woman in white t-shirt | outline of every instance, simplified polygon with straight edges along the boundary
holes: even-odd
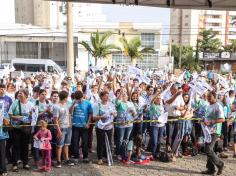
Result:
[[[12,152],[13,166],[13,171],[16,172],[18,171],[17,162],[20,158],[23,162],[23,168],[28,170],[31,168],[28,164],[28,158],[29,144],[31,132],[31,128],[27,127],[18,126],[13,128],[12,134],[13,148]],[[28,100],[29,93],[27,89],[20,89],[18,95],[18,99],[20,100],[15,100],[12,104],[9,110],[9,115],[12,123],[15,125],[30,124],[32,117],[31,119],[32,112],[34,105],[30,102]],[[21,158],[18,157],[21,156]]]
[[[96,121],[97,121],[96,127],[97,145],[97,150],[98,164],[100,165],[104,162],[102,161],[104,150],[105,152],[106,148],[104,148],[105,144],[105,135],[107,135],[110,146],[110,148],[112,148],[112,144],[111,140],[112,140],[113,127],[114,127],[112,123],[115,115],[116,115],[116,112],[115,105],[109,101],[109,93],[105,91],[104,91],[100,93],[101,102],[99,103],[98,104],[98,111],[96,112],[94,112],[94,117],[92,118]]]

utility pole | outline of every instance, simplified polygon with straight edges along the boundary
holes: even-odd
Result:
[[[72,78],[73,81],[74,79],[74,50],[73,33],[73,3],[71,2],[67,2],[67,75]]]
[[[179,67],[181,70],[182,58],[182,42],[180,46],[180,50],[179,53],[180,51],[179,58]]]

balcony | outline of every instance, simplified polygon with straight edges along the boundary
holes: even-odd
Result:
[[[206,23],[219,23],[219,25],[221,25],[223,20],[221,19],[223,18],[206,18]]]

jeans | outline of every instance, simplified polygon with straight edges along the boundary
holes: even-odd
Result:
[[[161,139],[162,139],[165,128],[165,126],[161,127],[151,126],[151,133],[152,149],[152,153],[155,158],[160,151]]]
[[[6,139],[1,139],[0,142],[0,174],[7,172],[5,158],[6,150],[5,152],[6,146],[5,147],[6,141]]]
[[[223,139],[223,148],[226,148],[228,145],[228,128],[227,121],[226,121],[222,123],[222,127]]]
[[[74,155],[76,159],[80,159],[79,158],[80,137],[82,140],[82,145],[83,159],[88,158],[88,129],[81,127],[72,127],[73,138],[72,141],[73,145],[73,149]]]
[[[62,138],[59,140],[57,140],[57,146],[59,147],[63,147],[65,145],[70,146],[71,142],[72,134],[72,129],[70,128],[62,128],[61,130],[62,134]]]
[[[116,127],[117,133],[117,140],[116,142],[117,150],[116,154],[119,155],[121,154],[121,147],[122,143],[124,140],[128,142],[130,137],[131,132],[133,127],[131,126],[132,127],[127,127],[119,128],[121,127]]]
[[[209,171],[214,172],[215,172],[215,165],[218,168],[223,167],[224,163],[216,154],[214,151],[214,148],[215,144],[219,137],[217,134],[211,134],[211,137],[212,139],[210,143],[205,143],[205,148],[207,156],[207,162],[206,166]]]
[[[107,134],[110,147],[111,150],[112,148],[112,141],[111,143],[112,137],[113,129],[108,130],[104,130],[97,128],[96,128],[97,144],[97,156],[99,160],[103,158],[104,157],[106,157],[106,152],[105,137],[105,133]]]
[[[13,147],[12,152],[13,166],[17,166],[17,162],[20,158],[22,160],[23,164],[24,165],[28,164],[28,156],[29,148],[30,134],[25,133],[20,129],[14,128],[12,132],[12,137]]]
[[[94,124],[90,124],[89,126],[88,133],[88,147],[90,151],[92,149],[93,135]]]
[[[9,137],[6,142],[6,157],[8,162],[9,163],[7,164],[12,163],[12,148],[13,144],[12,137],[12,131],[7,132],[9,133]]]
[[[174,122],[168,122],[166,128],[167,136],[166,145],[172,146],[177,135],[179,130],[182,130],[178,127],[180,126],[178,120],[177,122],[173,121]]]

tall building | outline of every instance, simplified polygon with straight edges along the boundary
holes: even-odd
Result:
[[[0,21],[0,25],[5,25],[14,24],[15,22],[15,15],[14,4],[14,0],[10,0],[4,1],[6,0],[0,0],[1,3],[0,8],[0,17],[1,15]]]
[[[236,12],[221,11],[207,10],[202,10],[180,9],[172,9],[170,17],[170,41],[175,44],[180,44],[184,46],[188,45],[195,46],[197,41],[199,32],[203,29],[211,29],[217,34],[216,37],[220,39],[223,45],[230,44],[232,39],[236,39],[236,26],[233,22],[233,17],[236,17]]]
[[[15,15],[16,21],[17,23],[30,24],[34,25],[39,26],[54,28],[65,28],[67,19],[66,16],[66,9],[67,11],[66,3],[62,2],[51,1],[39,0],[15,0]],[[73,6],[74,26],[79,26],[77,25],[81,22],[104,22],[106,19],[105,15],[102,12],[102,5],[98,4],[90,4],[78,3],[74,3]]]

